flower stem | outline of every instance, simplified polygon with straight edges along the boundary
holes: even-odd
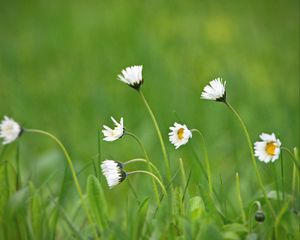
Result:
[[[163,192],[166,196],[167,194],[166,190],[164,186],[157,176],[156,176],[152,173],[147,171],[141,170],[137,170],[135,171],[127,172],[127,175],[130,175],[138,173],[142,173],[147,174],[153,177],[159,184],[162,189]]]
[[[180,168],[182,176],[183,186],[186,184],[187,180],[186,181],[186,176],[184,167],[182,158],[179,158]]]
[[[244,209],[243,203],[240,190],[240,182],[239,175],[240,174],[236,173],[236,189],[238,201],[239,203],[242,216],[243,223],[246,225],[247,221],[246,219],[246,215]]]
[[[280,158],[281,168],[281,176],[282,192],[282,201],[285,201],[285,193],[284,178],[284,164],[283,157],[281,154]]]
[[[51,134],[45,131],[34,129],[25,129],[26,132],[36,133],[45,135],[49,137],[55,141],[61,149],[62,150],[64,154],[71,171],[74,182],[78,193],[80,197],[81,203],[87,215],[88,221],[91,223],[89,224],[93,224],[93,221],[89,211],[85,203],[82,191],[77,177],[76,172],[73,165],[71,158],[65,147],[58,138]],[[95,229],[93,227],[95,237],[97,238],[98,235]]]
[[[296,166],[298,170],[299,172],[300,170],[300,164],[297,159],[297,156],[290,151],[292,150],[289,150],[289,149],[285,147],[281,147],[282,150],[286,152],[291,156],[293,161],[294,161],[294,163]]]
[[[20,156],[19,152],[20,152],[19,142],[17,142],[16,151],[16,190],[19,190],[21,187],[21,178],[20,163]]]
[[[206,168],[209,187],[209,193],[212,199],[213,195],[213,190],[211,176],[211,171],[210,164],[209,162],[207,149],[205,140],[203,134],[197,129],[191,129],[192,132],[197,132],[200,136],[203,143],[203,148],[205,159]]]
[[[262,211],[260,202],[259,201],[255,201],[251,204],[250,205],[248,213],[248,218],[249,232],[251,232],[253,226],[252,225],[252,218],[253,220],[252,210],[255,204],[257,208],[257,211]]]
[[[149,171],[152,173],[152,167],[153,163],[151,166],[150,160],[144,146],[142,142],[135,134],[128,132],[126,132],[126,134],[134,138],[140,146],[145,156],[148,166]],[[153,179],[152,178],[153,187],[157,201],[158,205],[160,205],[160,200],[158,190],[156,185]]]
[[[145,159],[141,158],[135,158],[137,159],[132,159],[127,161],[121,164],[125,165],[136,162],[145,162],[151,166],[157,174],[160,180],[162,179],[159,171],[155,165],[150,161],[149,162]]]
[[[255,170],[258,183],[264,196],[266,202],[271,212],[274,219],[276,218],[276,214],[267,196],[267,194],[264,188],[262,180],[256,162],[252,147],[252,142],[250,138],[250,136],[246,127],[242,119],[234,108],[227,102],[225,102],[225,103],[234,114],[236,116],[240,123],[246,137],[247,141],[251,156],[253,166]]]
[[[154,114],[153,113],[142,91],[140,90],[138,91],[149,113],[153,122],[159,139],[162,150],[167,172],[168,181],[171,181],[171,172],[170,163],[167,154],[166,149],[162,136],[161,132]]]

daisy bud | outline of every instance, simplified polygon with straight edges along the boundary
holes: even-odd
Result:
[[[137,90],[139,90],[140,86],[143,84],[142,71],[142,67],[141,65],[139,66],[132,66],[122,70],[122,74],[119,74],[118,77],[119,80],[127,84],[131,87]]]
[[[218,101],[222,102],[226,102],[226,91],[225,89],[226,81],[223,83],[221,78],[217,78],[211,81],[210,82],[208,86],[207,84],[204,88],[204,89],[201,94],[201,98],[204,99]]]
[[[124,135],[125,131],[124,125],[123,122],[123,118],[120,119],[120,123],[118,123],[112,116],[111,118],[115,125],[115,127],[116,128],[112,129],[105,125],[103,125],[104,130],[103,128],[102,132],[104,136],[103,140],[106,141],[114,141],[120,138]]]
[[[126,179],[127,174],[126,173],[123,169],[123,164],[119,162],[112,160],[106,160],[102,162],[101,166],[102,172],[106,179],[109,188],[111,188],[119,184]]]
[[[255,220],[259,223],[265,222],[264,221],[265,219],[265,215],[263,211],[259,210],[255,213]]]
[[[21,135],[23,130],[21,126],[11,118],[9,118],[6,116],[4,116],[4,118],[0,124],[0,138],[3,138],[3,144],[8,144],[14,141]]]
[[[174,145],[176,149],[185,144],[188,142],[189,138],[192,138],[192,132],[188,129],[186,125],[179,124],[175,122],[174,125],[174,127],[170,127],[171,132],[169,134],[169,138],[170,142]]]
[[[259,141],[255,142],[254,147],[255,156],[258,157],[259,160],[264,162],[267,163],[271,161],[272,162],[279,158],[280,153],[280,149],[281,143],[279,139],[278,140],[273,132],[270,136],[270,134],[262,133],[260,136],[260,137],[262,141]]]

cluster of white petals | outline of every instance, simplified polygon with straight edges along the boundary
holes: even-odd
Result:
[[[20,135],[22,131],[22,129],[20,125],[11,118],[4,116],[4,118],[0,124],[0,138],[3,138],[3,144],[8,144],[16,140]]]
[[[280,153],[280,149],[281,143],[279,139],[277,139],[274,133],[270,134],[262,133],[260,136],[260,137],[262,141],[258,141],[254,143],[254,148],[255,156],[258,157],[259,160],[266,163],[270,162],[274,162],[275,160],[279,158]]]
[[[204,99],[218,101],[225,101],[226,95],[225,84],[226,86],[226,81],[223,83],[221,78],[217,78],[211,81],[210,81],[209,85],[207,85],[205,86],[203,92],[202,90],[201,98]]]
[[[120,119],[120,123],[116,121],[112,116],[111,118],[115,125],[115,127],[114,129],[107,127],[109,126],[103,125],[104,130],[103,128],[102,132],[104,136],[103,140],[108,141],[114,141],[120,138],[124,135],[125,131],[123,122],[123,118]]]
[[[140,65],[138,66],[132,66],[122,70],[121,74],[118,75],[118,79],[123,82],[136,89],[139,89],[142,83],[143,83],[142,70],[142,66]]]
[[[186,125],[179,124],[175,122],[174,125],[175,126],[170,127],[171,132],[169,134],[169,138],[170,142],[174,145],[176,149],[185,144],[188,142],[189,138],[192,138],[192,132],[188,129]]]
[[[126,175],[125,171],[123,171],[121,163],[117,162],[113,160],[106,160],[102,162],[101,166],[102,172],[106,179],[109,188],[111,188],[117,185],[123,181],[126,177]]]

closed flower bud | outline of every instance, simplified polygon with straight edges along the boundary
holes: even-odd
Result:
[[[265,219],[265,215],[263,211],[259,210],[255,213],[255,220],[259,223],[265,222],[264,221]]]

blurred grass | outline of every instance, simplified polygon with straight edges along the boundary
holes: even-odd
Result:
[[[287,148],[299,145],[299,1],[221,1],[217,2],[207,1],[115,1],[30,1],[0,1],[0,116],[9,115],[26,127],[48,130],[58,136],[66,145],[72,155],[78,170],[90,162],[97,152],[97,132],[103,124],[110,124],[110,116],[124,117],[126,128],[140,136],[146,144],[150,156],[157,165],[163,167],[163,161],[156,136],[147,112],[137,94],[116,79],[122,68],[141,63],[144,67],[143,75],[145,80],[143,89],[156,114],[166,141],[169,126],[175,121],[180,121],[203,132],[207,140],[215,185],[218,186],[220,174],[226,186],[234,182],[236,170],[240,172],[243,195],[249,196],[257,190],[253,172],[247,170],[251,167],[246,142],[237,121],[225,107],[220,104],[200,100],[200,94],[205,84],[215,77],[223,77],[227,82],[227,93],[229,101],[235,106],[247,124],[253,141],[257,139],[261,132],[275,132]],[[42,137],[25,134],[20,141],[22,171],[28,171],[24,178],[29,176],[37,163],[43,158],[55,170],[60,169],[61,178],[66,164],[62,161],[53,160],[54,143]],[[103,144],[103,157],[111,157],[123,161],[142,154],[133,141],[123,139],[119,142]],[[166,144],[175,170],[179,164],[178,160],[182,155],[187,169],[195,167],[194,180],[201,178],[200,170],[191,152],[192,146],[186,146],[175,152],[172,145]],[[126,199],[126,195],[119,197],[121,193],[130,191],[126,183],[110,192],[111,203]],[[270,167],[259,163],[266,183],[274,181]],[[139,180],[137,188],[143,190],[143,197],[148,195],[150,181],[143,183]],[[195,137],[192,144],[199,155],[199,140]],[[81,174],[82,186],[86,181],[85,174]],[[233,195],[234,187],[228,189],[229,197]],[[291,169],[291,164],[287,159],[286,168]],[[115,211],[123,207],[116,204]],[[87,171],[92,172],[92,165]],[[46,172],[44,178],[49,176]]]

